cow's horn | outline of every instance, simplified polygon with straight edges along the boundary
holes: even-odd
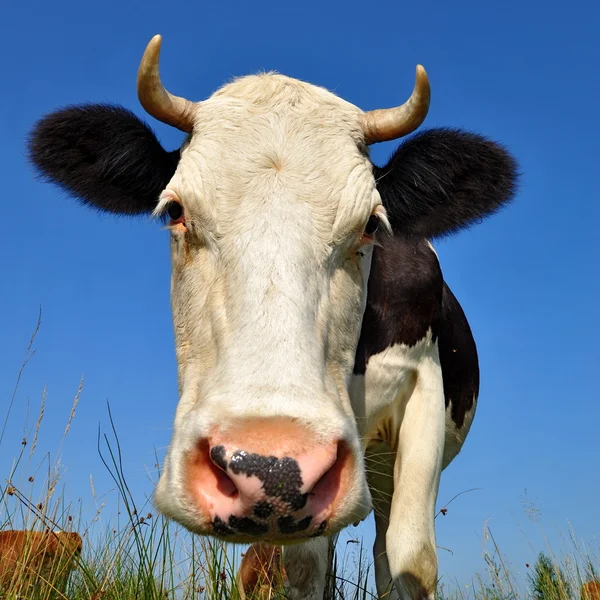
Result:
[[[423,66],[418,65],[416,69],[416,77],[414,89],[411,96],[403,105],[389,109],[381,109],[364,112],[362,125],[366,141],[369,144],[397,139],[410,133],[417,129],[425,119],[429,108],[430,100],[430,87],[427,74]]]
[[[195,104],[189,100],[170,94],[164,87],[160,79],[159,70],[159,57],[162,38],[159,34],[151,39],[145,50],[139,66],[137,80],[137,91],[139,100],[144,109],[152,116],[161,121],[188,133],[192,133],[194,122]]]

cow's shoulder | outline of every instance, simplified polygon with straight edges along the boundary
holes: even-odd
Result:
[[[477,351],[471,330],[462,308],[443,278],[437,254],[428,240],[396,236],[387,239],[374,249],[371,274],[369,279],[367,302],[355,360],[354,374],[360,376],[373,372],[368,379],[372,388],[370,396],[377,393],[377,389],[388,390],[389,398],[369,398],[369,409],[365,408],[365,416],[375,407],[379,410],[390,402],[404,398],[414,383],[408,376],[419,357],[428,353],[427,347],[436,344],[440,362],[448,420],[447,432],[455,441],[456,453],[461,446],[473,416],[479,388],[479,371]],[[389,390],[389,382],[396,379],[404,384],[405,389]],[[403,378],[388,372],[406,367],[407,375]],[[382,386],[377,385],[382,378]],[[355,382],[353,389],[359,387]]]
[[[368,294],[361,332],[358,344],[354,369],[354,374],[364,374],[370,358],[395,345],[414,346],[431,335],[433,343],[437,338],[441,313],[444,282],[437,255],[428,240],[397,236],[384,239],[373,251],[372,265],[368,283]]]

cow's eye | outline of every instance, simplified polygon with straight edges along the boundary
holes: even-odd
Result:
[[[372,236],[376,233],[378,229],[380,224],[380,218],[374,214],[369,217],[364,232],[368,236]]]
[[[172,201],[167,205],[166,212],[172,222],[178,222],[182,220],[183,214],[183,207],[180,203],[175,201]]]

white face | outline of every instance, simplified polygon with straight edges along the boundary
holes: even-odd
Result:
[[[180,393],[172,442],[154,500],[161,511],[198,533],[218,535],[234,541],[261,539],[283,542],[320,533],[331,533],[366,516],[370,502],[363,469],[361,448],[348,394],[365,301],[373,238],[363,233],[371,215],[377,214],[385,224],[385,214],[376,187],[360,124],[361,111],[323,89],[278,75],[261,75],[239,79],[199,105],[194,133],[183,148],[178,169],[163,194],[156,212],[164,212],[172,201],[183,206],[183,218],[171,224],[172,299]],[[288,495],[274,491],[268,473],[275,474]]]

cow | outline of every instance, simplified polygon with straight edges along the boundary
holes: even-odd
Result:
[[[590,581],[583,584],[581,588],[581,600],[600,600],[600,581]]]
[[[243,556],[236,578],[236,582],[241,600],[271,600],[274,596],[274,590],[281,588],[286,581],[286,575],[282,562],[281,551],[279,547],[261,542],[257,542],[251,545]]]
[[[434,511],[441,472],[461,450],[475,414],[479,382],[477,351],[465,314],[444,280],[431,240],[456,232],[496,212],[515,196],[518,176],[516,161],[502,145],[474,133],[448,128],[425,130],[406,139],[382,168],[369,159],[369,145],[413,134],[425,119],[430,101],[429,78],[419,65],[411,98],[398,107],[365,112],[323,88],[272,72],[237,78],[203,101],[194,102],[167,92],[159,75],[160,36],[155,36],[146,47],[137,73],[138,98],[149,115],[188,134],[179,150],[164,150],[150,127],[122,106],[95,104],[66,107],[39,119],[28,140],[29,156],[39,175],[91,208],[119,215],[150,215],[165,222],[169,232],[172,269],[171,297],[179,391],[172,438],[153,498],[158,509],[193,532],[237,543],[263,542],[282,546],[289,598],[321,599],[325,584],[329,538],[375,511],[375,573],[379,594],[410,600],[435,597],[437,571]]]
[[[51,588],[63,589],[67,578],[74,565],[77,556],[82,552],[82,538],[76,532],[52,531],[41,532],[26,530],[2,530],[0,534],[0,591],[16,593],[23,593],[31,589],[38,589],[42,586],[47,585]]]

